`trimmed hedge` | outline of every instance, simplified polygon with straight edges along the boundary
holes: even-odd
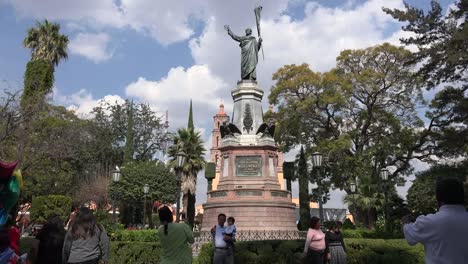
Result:
[[[160,263],[161,259],[162,251],[161,247],[159,243],[149,242],[128,242],[110,241],[110,258],[109,263],[116,264],[127,264],[132,263],[147,264],[151,264]],[[36,238],[30,237],[25,237],[20,240],[20,254],[28,253],[34,239]]]
[[[413,264],[424,263],[424,251],[421,245],[414,247],[409,246],[405,240],[397,239],[392,240],[374,239],[345,239],[348,253],[348,264],[383,264],[388,263]],[[297,263],[301,263],[303,254],[304,244],[304,240],[288,241],[274,241],[262,241],[240,242],[236,243],[235,250],[235,263],[243,263],[247,264],[262,263],[268,264],[275,263],[282,264]],[[213,251],[213,247],[211,243],[203,246],[199,255],[196,263],[201,264],[207,264],[212,263]]]
[[[355,230],[346,229],[342,230],[342,231],[344,238],[360,238],[381,239],[403,239],[404,237],[403,233],[401,232],[388,233],[384,231],[375,230],[363,229],[353,229]]]
[[[159,242],[159,240],[156,229],[149,229],[147,230],[115,230],[111,235],[111,240],[113,241],[130,242]]]
[[[127,264],[131,263],[148,264],[153,264],[161,262],[162,249],[159,243],[149,242],[120,242],[112,241],[110,244],[110,256],[109,263],[116,264]]]
[[[33,197],[32,201],[31,212],[31,220],[34,222],[45,223],[49,217],[54,214],[59,216],[64,223],[68,219],[72,206],[72,198],[68,196],[58,195],[48,195],[46,196],[37,196]]]
[[[423,247],[420,245],[413,247],[409,246],[405,240],[361,239],[345,239],[348,253],[348,264],[384,264],[388,263],[409,264],[415,264],[424,263],[424,254]],[[270,264],[274,263],[281,264],[286,264],[301,263],[303,254],[304,240],[280,241],[271,240],[273,241],[262,241],[240,242],[236,243],[235,250],[235,263],[244,264]],[[161,259],[162,250],[159,242],[129,242],[111,241],[110,246],[110,263],[115,264],[139,263],[143,264],[150,263],[160,263]],[[202,246],[201,252],[195,260],[194,258],[194,264],[211,264],[213,256],[213,246],[211,242]],[[22,238],[20,242],[21,253],[28,252],[28,247],[31,243],[31,238]]]

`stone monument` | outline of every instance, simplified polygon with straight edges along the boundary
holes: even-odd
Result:
[[[283,189],[278,177],[279,159],[280,154],[274,139],[274,123],[263,121],[262,100],[264,93],[256,81],[256,68],[258,60],[258,52],[262,43],[261,39],[257,42],[250,29],[246,29],[246,36],[240,37],[233,34],[228,26],[224,26],[233,39],[240,42],[242,52],[241,67],[241,79],[231,92],[234,103],[231,122],[222,107],[215,118],[215,128],[214,133],[218,133],[213,140],[212,157],[218,171],[213,190],[208,191],[207,201],[203,206],[204,212],[203,217],[202,230],[209,230],[217,221],[218,214],[222,213],[236,218],[236,226],[239,231],[258,230],[271,231],[275,230],[296,231],[295,205],[291,199],[291,193]]]

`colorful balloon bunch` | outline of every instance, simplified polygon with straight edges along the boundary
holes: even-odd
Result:
[[[17,201],[20,195],[20,191],[23,187],[22,176],[20,170],[15,170],[18,163],[17,161],[10,163],[0,161],[0,226],[3,226],[7,222],[9,212],[13,208]]]

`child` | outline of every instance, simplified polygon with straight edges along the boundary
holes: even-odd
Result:
[[[227,240],[228,247],[234,247],[234,243],[236,239],[235,237],[236,233],[236,226],[234,225],[235,221],[234,217],[228,217],[227,220],[227,224],[228,224],[225,228],[224,236],[228,236],[231,238],[228,242]]]

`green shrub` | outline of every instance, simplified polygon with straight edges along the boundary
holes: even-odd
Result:
[[[109,263],[116,264],[127,264],[131,263],[146,264],[153,264],[161,262],[162,249],[159,243],[149,242],[122,242],[112,241],[110,245],[110,256]]]
[[[345,229],[355,229],[356,227],[353,223],[349,218],[345,218],[347,219],[343,222],[343,224],[342,228]]]
[[[57,195],[48,195],[46,196],[37,196],[33,197],[32,201],[31,212],[31,221],[38,223],[44,223],[47,221],[48,217],[54,214],[59,216],[64,223],[67,219],[71,211],[72,203],[72,198],[67,196]]]
[[[342,231],[344,238],[362,238],[381,239],[399,239],[403,238],[403,234],[400,232],[387,233],[381,230],[373,230],[358,228],[360,229],[348,229],[342,230]]]
[[[115,230],[111,238],[114,241],[131,242],[129,241],[140,242],[159,242],[157,231],[156,229],[150,229],[146,230]]]
[[[422,246],[410,247],[405,240],[397,239],[390,240],[376,239],[345,239],[348,255],[348,263],[370,264],[391,263],[407,264],[412,263],[416,264],[420,263],[424,263],[424,255]],[[235,263],[249,264],[258,263],[273,264],[271,263],[286,264],[301,263],[303,256],[304,241],[299,240],[295,241],[260,241],[240,242],[236,243],[235,250]],[[196,262],[198,264],[208,264],[212,263],[213,251],[212,243],[203,245]]]
[[[413,247],[409,246],[405,240],[399,239],[384,240],[382,239],[346,239],[345,242],[347,247],[348,257],[348,264],[366,264],[390,263],[407,264],[413,264],[424,263],[424,254],[423,247],[420,245]]]
[[[130,242],[110,241],[110,259],[109,263],[116,264],[127,264],[131,263],[146,264],[153,264],[160,263],[161,259],[162,251],[160,244],[157,242]],[[21,254],[28,253],[31,246],[33,240],[36,240],[32,237],[23,237],[20,241],[20,250]]]
[[[100,223],[105,229],[108,235],[111,240],[115,240],[114,238],[116,233],[120,230],[124,230],[124,225],[120,223],[116,222],[112,220],[112,217],[107,211],[103,210],[98,210],[94,213],[97,219],[98,223]],[[147,242],[152,242],[150,241],[144,241]]]
[[[202,246],[199,254],[194,262],[194,264],[209,264],[213,263],[213,258],[214,250],[213,243],[209,243],[202,245]]]

